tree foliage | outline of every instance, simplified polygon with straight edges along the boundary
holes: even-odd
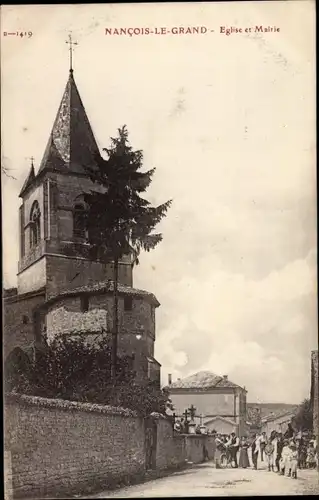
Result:
[[[111,351],[108,339],[104,338],[98,342],[89,343],[82,338],[59,337],[50,344],[46,342],[43,349],[36,351],[36,361],[33,365],[17,352],[6,364],[5,370],[6,390],[37,396],[125,407],[136,411],[141,415],[146,416],[153,412],[164,413],[169,402],[167,393],[159,388],[156,384],[147,381],[143,384],[135,382],[135,374],[133,370],[133,360],[129,357],[119,358],[117,364],[116,380],[111,379]]]
[[[295,427],[299,430],[306,430],[311,431],[313,427],[313,420],[312,407],[310,399],[305,399],[299,406],[297,410],[296,414],[293,420],[294,426]]]
[[[128,140],[128,132],[126,126],[118,129],[118,137],[111,139],[111,146],[103,150],[106,154],[106,159],[98,155],[94,166],[86,169],[91,180],[98,188],[83,194],[87,209],[84,215],[84,224],[87,230],[90,258],[104,262],[113,262],[114,275],[113,308],[112,351],[112,377],[115,378],[117,358],[117,343],[119,326],[118,321],[118,288],[119,260],[124,256],[130,256],[132,265],[139,263],[139,255],[142,250],[149,251],[154,248],[162,239],[162,234],[154,232],[155,228],[165,215],[171,204],[170,200],[156,207],[152,206],[142,195],[150,185],[155,169],[142,172],[143,160],[143,154],[141,150],[133,150]]]
[[[134,264],[138,264],[138,258],[141,250],[150,251],[162,240],[162,233],[154,233],[155,226],[162,220],[171,204],[170,200],[156,207],[152,206],[142,195],[151,183],[156,168],[143,172],[139,171],[143,165],[143,152],[139,150],[134,151],[128,141],[128,132],[126,126],[118,129],[118,137],[111,139],[111,147],[103,150],[107,156],[107,160],[100,156],[96,157],[96,166],[87,170],[92,182],[105,189],[93,190],[89,193],[83,194],[88,207],[86,217],[86,224],[88,232],[88,239],[93,257],[97,259],[116,261],[125,255],[132,255]]]

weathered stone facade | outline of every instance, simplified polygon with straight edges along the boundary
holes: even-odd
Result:
[[[312,351],[311,356],[311,401],[313,413],[313,429],[318,441],[319,435],[319,414],[318,416],[319,408],[318,389],[318,385],[319,381],[318,380],[319,376],[318,369],[318,351]]]
[[[85,254],[86,246],[82,239],[74,236],[73,226],[74,220],[74,206],[81,193],[96,188],[90,180],[83,175],[77,175],[70,173],[58,174],[48,171],[37,178],[24,194],[20,214],[20,222],[24,226],[20,228],[20,257],[18,279],[18,294],[34,291],[41,287],[46,286],[47,297],[55,295],[61,291],[99,280],[113,279],[113,266],[91,261]],[[30,247],[30,236],[32,229],[30,222],[30,214],[34,201],[39,203],[41,217],[40,222],[41,240],[34,246]],[[132,286],[132,269],[129,257],[122,259],[119,270],[119,282],[125,285]]]
[[[85,293],[77,290],[66,292],[53,298],[38,307],[38,311],[42,313],[38,315],[40,323],[39,330],[46,331],[49,340],[58,335],[69,335],[82,334],[88,337],[96,338],[96,334],[105,333],[111,340],[111,333],[113,325],[113,302],[112,291],[101,293],[95,285],[95,290],[87,286]],[[136,372],[160,383],[160,365],[154,358],[155,328],[155,309],[158,304],[152,295],[131,288],[119,287],[120,292],[118,304],[119,329],[118,342],[118,355],[134,355],[134,364]],[[85,295],[87,303],[87,311],[82,311],[82,299]],[[125,291],[129,291],[130,303],[128,309],[126,304],[127,298]]]
[[[35,323],[36,323],[33,313],[36,308],[45,302],[45,289],[32,293],[19,295],[15,294],[5,298],[3,311],[4,313],[4,332],[3,339],[4,359],[16,347],[29,347],[31,343],[35,341],[36,337]]]

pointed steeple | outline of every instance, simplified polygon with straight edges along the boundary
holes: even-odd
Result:
[[[72,67],[69,72],[69,77],[50,136],[40,167],[39,173],[48,168],[51,170],[78,173],[86,173],[83,167],[92,165],[95,155],[100,153],[77,87],[73,75]]]
[[[24,193],[27,189],[33,182],[35,178],[35,171],[33,161],[32,159],[31,167],[28,175],[25,181],[19,194],[19,197],[22,197]]]

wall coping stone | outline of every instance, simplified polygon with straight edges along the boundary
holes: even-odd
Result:
[[[206,434],[198,434],[194,433],[196,434],[183,434],[184,437],[185,435],[185,437],[193,439],[197,438],[204,439],[202,438],[207,438],[210,436]]]
[[[154,417],[152,418],[157,419],[168,420],[167,416],[164,415],[160,413],[156,412],[152,412],[150,415],[150,417]]]
[[[5,394],[5,405],[8,403],[18,403],[27,406],[35,406],[45,408],[59,409],[69,411],[74,410],[92,413],[98,413],[108,415],[117,415],[125,417],[138,417],[138,413],[132,410],[120,407],[115,407],[108,405],[104,405],[72,401],[60,399],[53,399],[27,395],[13,392]]]

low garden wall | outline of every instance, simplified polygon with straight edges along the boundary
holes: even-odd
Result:
[[[145,466],[144,453],[144,429],[143,420],[132,411],[104,406],[17,395],[9,395],[5,401],[5,450],[11,454],[12,486],[15,496],[31,493],[35,495],[44,495],[59,491],[70,491],[74,488],[80,489],[90,483],[99,484],[114,483],[128,476],[144,473]]]
[[[174,433],[172,424],[166,419],[162,417],[157,420],[157,435],[156,458],[156,468],[163,469],[179,467],[186,464],[187,459],[186,444],[185,436]]]
[[[33,497],[61,494],[67,496],[84,492],[112,488],[116,484],[142,480],[145,476],[146,453],[145,428],[145,421],[132,411],[120,408],[13,394],[5,397],[5,418],[4,445],[7,461],[6,490],[9,496],[12,490],[14,497]],[[208,450],[207,458],[213,458],[213,450],[212,439],[207,436],[187,435],[176,435],[173,431],[171,422],[163,417],[155,417],[157,425],[156,469],[162,471],[181,467],[188,462],[198,463],[204,460],[204,447]]]
[[[203,462],[205,459],[212,460],[215,458],[215,440],[211,437],[206,435],[194,434],[185,435],[186,455],[188,462],[194,463],[194,464]]]

